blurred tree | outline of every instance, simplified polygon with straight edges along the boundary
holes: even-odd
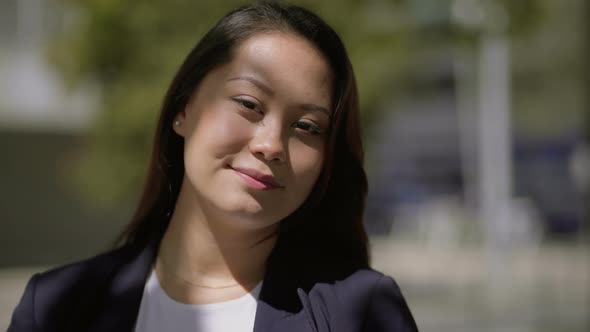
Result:
[[[192,1],[168,0],[142,1],[90,0],[84,1],[62,0],[59,4],[68,18],[62,31],[48,47],[49,57],[58,68],[69,85],[74,86],[86,81],[95,81],[102,91],[102,108],[89,141],[89,147],[75,167],[75,182],[93,201],[108,204],[133,197],[140,191],[151,144],[151,139],[161,101],[172,76],[183,59],[209,27],[231,8],[244,3],[238,0],[218,1]],[[369,1],[349,0],[329,1],[300,0],[292,2],[313,10],[326,19],[341,35],[349,50],[356,72],[361,94],[361,106],[367,115],[377,109],[384,100],[392,97],[411,81],[411,71],[421,64],[415,60],[415,55],[427,49],[448,45],[462,33],[452,29],[449,16],[451,6],[455,2],[448,0],[377,0]],[[514,31],[528,27],[538,7],[534,0],[501,1],[515,18]]]

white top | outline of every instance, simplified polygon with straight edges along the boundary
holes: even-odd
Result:
[[[135,327],[135,332],[160,332],[164,331],[187,332],[252,332],[253,330],[258,297],[261,287],[261,282],[249,293],[237,299],[217,303],[196,305],[180,303],[169,297],[162,289],[156,274],[152,271],[145,286]]]

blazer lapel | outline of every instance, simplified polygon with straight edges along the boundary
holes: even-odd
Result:
[[[281,249],[275,248],[267,263],[267,269],[258,301],[253,332],[268,332],[272,331],[291,332],[308,332],[316,331],[308,316],[303,309],[303,305],[301,300],[298,295],[298,290],[300,287],[299,273],[281,259],[281,255],[276,253]]]
[[[157,250],[157,243],[151,243],[132,259],[121,266],[114,274],[104,291],[103,309],[102,307],[88,331],[132,331],[138,314],[144,287],[147,278],[152,268],[152,264]]]

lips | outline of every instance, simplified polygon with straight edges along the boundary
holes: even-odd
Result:
[[[246,182],[246,184],[255,189],[262,190],[269,190],[278,189],[284,187],[279,183],[278,183],[273,175],[261,172],[254,169],[238,167],[229,167],[233,170]]]

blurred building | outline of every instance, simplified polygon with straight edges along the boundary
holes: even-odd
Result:
[[[587,66],[583,15],[572,16],[573,12],[583,13],[582,1],[546,2],[544,12],[533,32],[504,37],[509,48],[507,68],[491,68],[491,72],[508,71],[506,106],[507,118],[495,117],[481,123],[480,98],[491,88],[488,84],[483,92],[479,87],[486,78],[481,70],[483,49],[462,47],[449,43],[418,51],[413,84],[407,89],[412,92],[402,97],[397,96],[379,110],[384,114],[369,130],[371,177],[367,214],[368,229],[375,234],[389,233],[396,223],[402,228],[417,227],[403,217],[409,208],[417,210],[434,199],[453,197],[471,214],[470,219],[478,219],[476,211],[482,203],[478,197],[482,169],[480,157],[483,139],[480,133],[498,121],[505,121],[508,141],[504,158],[508,158],[506,179],[492,178],[490,183],[507,181],[513,215],[529,216],[527,223],[532,223],[550,238],[555,235],[571,235],[576,237],[587,228],[585,209],[585,187],[573,166],[580,150],[587,149],[585,83],[581,70]],[[453,23],[450,11],[434,10],[429,1],[416,1],[416,5],[425,35],[432,31],[452,31]],[[474,9],[466,8],[462,13],[472,26],[477,13],[464,11]],[[475,5],[476,1],[455,1],[447,3],[448,8],[458,5]],[[494,168],[505,166],[493,156],[486,161]],[[505,134],[499,132],[492,144],[501,145]],[[560,50],[556,52],[543,52],[549,46]],[[496,93],[490,101],[501,104]],[[475,39],[482,45],[485,33]]]
[[[89,86],[80,86],[73,90],[66,89],[60,76],[47,60],[46,48],[49,37],[64,27],[67,12],[57,7],[57,3],[40,0],[7,0],[0,3],[0,47],[2,51],[0,57],[0,126],[27,130],[80,131],[88,128],[97,109],[97,91]]]
[[[95,208],[84,202],[73,187],[68,185],[68,176],[77,151],[84,148],[87,141],[87,133],[98,108],[98,93],[90,85],[67,89],[59,75],[48,61],[45,49],[49,37],[63,28],[66,13],[54,2],[38,0],[7,0],[0,2],[0,152],[1,173],[0,179],[3,189],[0,193],[0,217],[2,228],[0,235],[0,266],[54,264],[88,256],[105,247],[114,232],[113,220],[117,214]],[[74,246],[80,251],[71,251]]]

